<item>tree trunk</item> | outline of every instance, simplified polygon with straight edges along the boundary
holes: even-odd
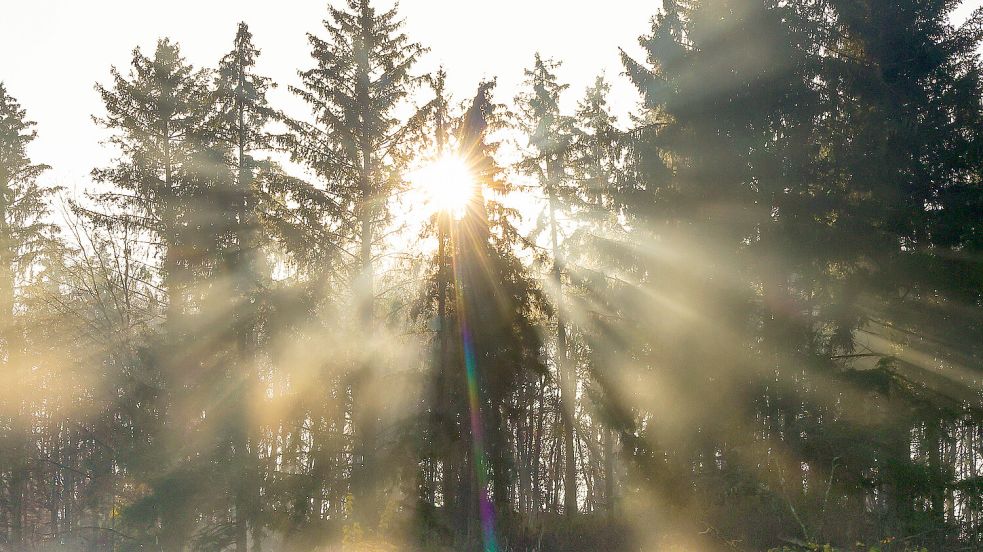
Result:
[[[575,421],[576,375],[569,361],[562,283],[562,271],[559,257],[556,212],[555,179],[556,170],[551,161],[547,163],[548,196],[548,204],[550,219],[550,232],[553,260],[552,276],[556,295],[556,342],[557,346],[556,361],[560,391],[560,400],[562,413],[564,464],[563,478],[564,498],[564,514],[571,517],[578,512],[577,497],[577,483],[574,426]]]
[[[613,442],[614,438],[613,431],[609,428],[604,428],[603,450],[604,474],[604,496],[607,512],[612,518],[616,509],[616,478],[614,464],[614,457]]]
[[[357,212],[360,244],[358,281],[356,285],[356,299],[364,340],[362,351],[366,356],[362,358],[353,385],[353,418],[357,452],[353,474],[353,493],[355,517],[365,529],[373,529],[378,519],[379,507],[375,491],[378,484],[375,464],[378,420],[376,375],[374,361],[371,357],[369,341],[374,338],[374,267],[372,255],[372,247],[374,239],[375,189],[373,182],[373,164],[370,139],[365,115],[368,111],[368,67],[362,67],[359,86],[362,115],[361,143],[362,161],[360,180],[361,199]]]

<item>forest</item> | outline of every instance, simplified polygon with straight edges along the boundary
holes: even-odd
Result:
[[[445,71],[421,72],[427,38],[408,35],[399,8],[368,0],[331,2],[310,28],[309,51],[292,82],[274,82],[256,69],[262,52],[245,22],[227,30],[229,53],[206,68],[193,66],[166,36],[94,85],[102,108],[92,115],[114,160],[96,167],[79,195],[42,182],[54,159],[35,159],[28,153],[38,134],[29,98],[14,98],[15,82],[0,87],[0,551],[300,552],[305,551],[983,551],[983,6],[955,23],[960,0],[665,0],[653,3],[650,31],[623,39],[642,48],[580,93],[557,76],[564,61],[530,51],[522,88],[511,98],[489,77],[464,97],[451,97]],[[613,115],[611,78],[629,80],[641,97],[628,122]],[[304,103],[308,116],[290,117],[268,97],[277,86]]]

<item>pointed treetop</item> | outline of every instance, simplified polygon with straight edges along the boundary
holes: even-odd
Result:
[[[26,151],[27,147],[36,137],[37,133],[35,129],[36,123],[26,118],[26,110],[22,108],[18,101],[9,94],[3,82],[0,82],[0,186],[8,186],[13,183],[24,183],[32,181],[49,167],[45,165],[31,163]]]
[[[255,70],[260,51],[254,44],[247,24],[240,22],[235,36],[233,49],[220,60],[213,84],[217,113],[217,130],[222,141],[245,149],[269,149],[272,145],[272,137],[263,130],[270,121],[280,119],[282,115],[270,107],[267,98],[268,91],[276,86],[271,78],[258,75]]]

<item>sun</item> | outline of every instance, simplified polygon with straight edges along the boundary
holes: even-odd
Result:
[[[409,179],[418,196],[417,202],[427,216],[440,212],[450,213],[456,218],[463,216],[467,205],[474,195],[475,179],[469,166],[462,158],[452,155],[445,155],[413,172]]]

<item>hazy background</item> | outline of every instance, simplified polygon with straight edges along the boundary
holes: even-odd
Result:
[[[29,153],[34,160],[52,165],[42,182],[60,184],[71,190],[88,182],[91,168],[104,165],[111,155],[98,142],[107,135],[90,120],[103,109],[93,84],[109,82],[111,64],[127,72],[133,47],[139,46],[150,55],[157,39],[166,35],[179,42],[186,58],[197,67],[214,65],[231,48],[237,22],[247,22],[262,53],[258,70],[282,85],[270,95],[274,104],[295,116],[307,115],[304,107],[286,88],[299,82],[295,73],[312,65],[305,33],[324,35],[321,21],[328,15],[324,0],[263,1],[257,0],[173,0],[166,2],[123,0],[13,0],[0,21],[0,79],[37,124],[38,136]],[[457,100],[469,99],[481,78],[498,77],[500,101],[511,99],[534,52],[566,61],[558,76],[572,85],[566,99],[571,109],[586,87],[603,69],[614,85],[611,100],[616,112],[623,115],[636,106],[637,92],[621,75],[618,47],[638,54],[636,37],[646,32],[661,2],[613,0],[602,2],[523,0],[404,0],[399,4],[410,37],[432,49],[418,69],[427,72],[442,64],[447,68],[450,87]]]

